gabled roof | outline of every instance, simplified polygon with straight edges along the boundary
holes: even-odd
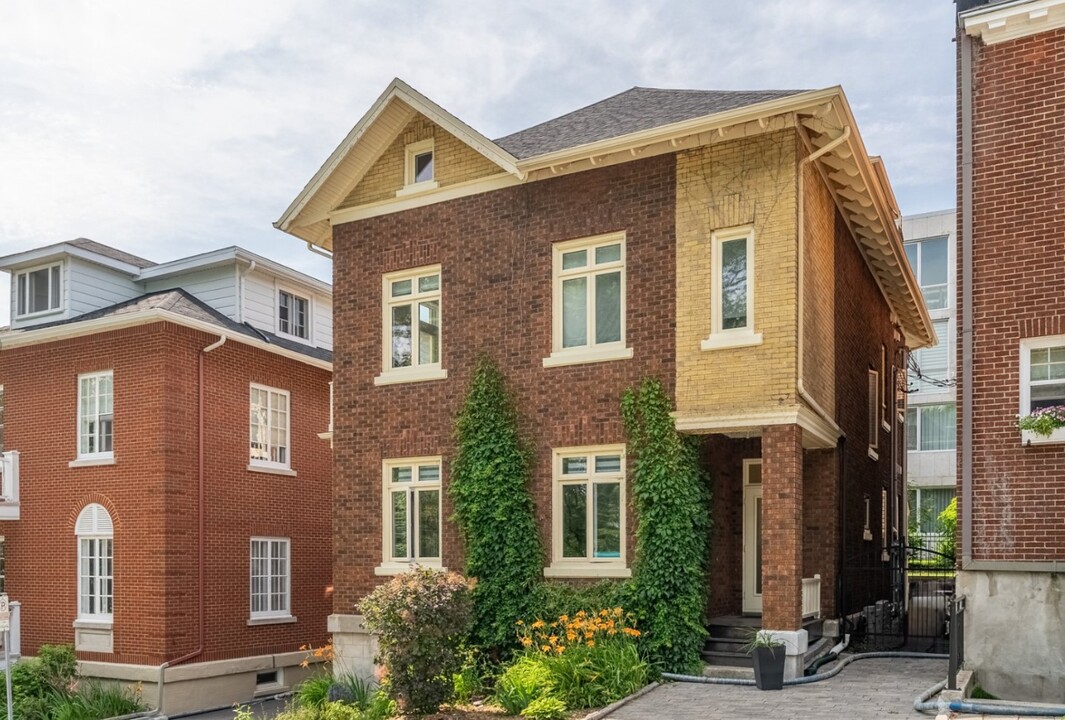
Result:
[[[678,122],[715,114],[807,92],[802,90],[728,91],[668,89],[634,87],[621,93],[553,119],[498,139],[494,142],[519,159],[525,159]]]
[[[343,222],[460,197],[455,188],[467,194],[589,169],[770,132],[794,128],[806,144],[860,250],[913,349],[933,343],[934,331],[914,275],[905,259],[897,221],[899,213],[882,161],[868,155],[843,90],[837,86],[819,90],[711,91],[634,88],[581,109],[492,142],[396,78],[274,225],[312,244],[331,249],[333,221]],[[364,207],[340,208],[339,204],[418,111],[500,166],[504,182],[467,188],[457,185]]]
[[[214,328],[218,332],[238,335],[257,345],[276,346],[290,355],[294,353],[325,363],[332,363],[332,351],[293,341],[233,320],[209,306],[183,289],[171,289],[147,294],[72,318],[31,326],[23,329],[5,330],[0,343],[6,346],[19,343],[18,339],[31,340],[36,337],[52,338],[61,327],[74,329],[83,324],[96,323],[110,319],[119,320],[143,314],[159,320],[171,319],[179,323],[183,321],[200,329]]]
[[[85,238],[78,238],[65,243],[122,262],[144,268],[150,267],[158,264],[153,262],[101,243]]]

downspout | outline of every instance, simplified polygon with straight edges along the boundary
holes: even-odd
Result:
[[[307,242],[307,249],[311,252],[331,260],[333,258],[333,254],[328,251],[323,249],[311,242]]]
[[[961,334],[962,356],[961,389],[962,412],[961,445],[962,503],[961,568],[965,569],[972,561],[973,392],[972,372],[973,368],[973,181],[973,95],[972,66],[973,40],[963,29],[959,33],[961,69],[960,89],[961,115],[961,139],[962,289],[960,308],[962,324]]]
[[[197,501],[198,531],[198,600],[197,605],[198,627],[198,647],[192,651],[160,665],[158,677],[157,711],[163,712],[163,705],[165,685],[164,678],[166,669],[199,656],[205,649],[205,575],[204,571],[205,557],[205,454],[204,450],[205,422],[204,362],[206,354],[224,345],[227,339],[227,335],[219,335],[218,340],[203,348],[198,356],[198,450],[197,455],[198,497]]]
[[[812,410],[842,435],[835,420],[807,391],[804,384],[804,211],[804,177],[806,165],[825,155],[844,143],[850,138],[851,132],[850,126],[845,126],[840,136],[807,156],[800,161],[798,171],[797,190],[797,250],[798,254],[797,263],[797,381],[796,385],[798,396],[807,403]]]
[[[239,304],[237,322],[244,322],[245,291],[246,281],[246,276],[256,268],[257,264],[256,260],[252,259],[246,268],[239,273]]]

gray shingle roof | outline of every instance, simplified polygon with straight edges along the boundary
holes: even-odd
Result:
[[[804,90],[729,91],[697,90],[680,90],[634,87],[626,91],[570,113],[493,141],[519,159],[524,159],[699,117],[706,116],[802,93]]]
[[[332,362],[332,351],[315,347],[280,337],[270,332],[260,330],[245,323],[238,323],[207,305],[183,289],[178,288],[150,293],[69,319],[31,326],[14,332],[27,332],[47,327],[66,325],[107,317],[117,316],[155,309],[168,311],[188,318],[218,326],[220,330],[245,335],[316,359]]]
[[[142,268],[150,267],[158,264],[153,262],[86,238],[78,238],[65,243],[82,249],[87,251],[96,253],[112,259]]]

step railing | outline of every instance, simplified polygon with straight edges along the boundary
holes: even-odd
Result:
[[[19,453],[15,451],[0,452],[0,520],[19,520]]]
[[[12,661],[17,660],[21,655],[21,640],[20,625],[21,603],[17,601],[11,601],[9,604],[10,620],[10,641],[9,654]],[[0,632],[0,664],[2,664],[3,656],[3,647],[4,633]]]
[[[819,618],[821,614],[821,578],[820,574],[816,574],[811,578],[802,578],[802,612],[803,618]]]

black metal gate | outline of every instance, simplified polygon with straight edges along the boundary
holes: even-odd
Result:
[[[929,549],[899,546],[889,550],[885,558],[853,558],[844,564],[841,591],[845,633],[851,634],[851,650],[860,651],[899,650],[945,654],[949,648],[949,610],[955,587],[954,558]]]

